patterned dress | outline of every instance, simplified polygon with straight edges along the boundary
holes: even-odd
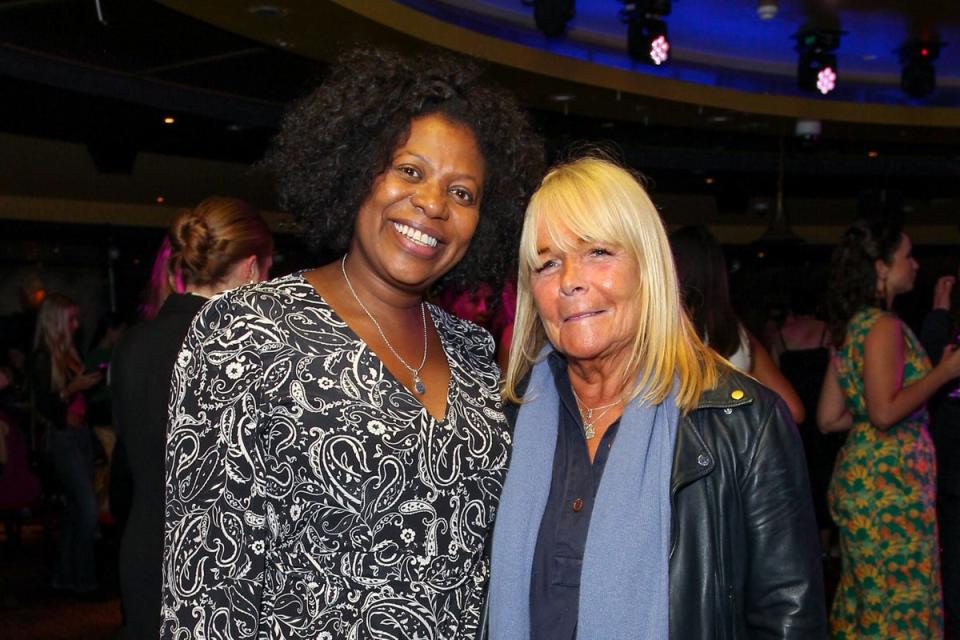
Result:
[[[928,413],[924,406],[886,431],[877,430],[869,421],[864,396],[864,349],[867,335],[884,312],[876,308],[865,308],[854,315],[847,327],[847,338],[838,353],[840,383],[854,422],[837,462],[829,492],[830,510],[839,528],[843,567],[831,615],[832,634],[836,639],[873,638],[912,638],[927,640],[943,637],[943,629],[935,505],[935,453],[928,429]],[[928,373],[931,365],[921,345],[909,328],[902,324],[905,352],[902,385],[909,385]]]
[[[435,639],[473,637],[490,568],[483,551],[505,478],[510,439],[498,392],[492,338],[483,330],[430,305],[430,313],[444,347],[451,373],[446,417],[436,420],[298,273],[231,291],[205,305],[188,333],[173,375],[167,440],[164,572],[162,638]]]

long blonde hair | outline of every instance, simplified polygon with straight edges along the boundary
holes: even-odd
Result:
[[[79,306],[72,300],[60,294],[50,294],[44,299],[38,311],[34,341],[34,349],[43,348],[48,352],[51,359],[51,387],[55,390],[62,390],[66,385],[68,376],[82,372],[82,363],[73,341],[73,332],[70,326],[71,317],[79,312]]]
[[[720,359],[701,342],[684,311],[675,266],[665,231],[659,215],[637,177],[607,158],[588,156],[554,167],[549,171],[528,205],[521,235],[516,317],[503,393],[506,400],[520,402],[516,387],[533,365],[548,340],[531,292],[531,274],[538,260],[537,229],[542,223],[556,245],[564,249],[563,231],[586,241],[609,243],[624,248],[636,262],[640,276],[637,286],[638,323],[632,349],[620,368],[625,402],[642,395],[643,401],[654,404],[662,402],[671,391],[675,378],[678,382],[677,403],[684,413],[694,407],[703,391],[716,386]]]

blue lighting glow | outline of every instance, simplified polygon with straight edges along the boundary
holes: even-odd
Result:
[[[669,26],[669,66],[633,62],[626,53],[626,27],[618,16],[622,4],[616,0],[576,0],[576,17],[569,23],[566,36],[548,39],[533,28],[532,9],[515,0],[399,0],[401,3],[452,24],[519,44],[568,57],[655,76],[726,88],[783,95],[806,95],[796,87],[796,42],[792,37],[806,21],[801,0],[780,0],[776,18],[762,21],[757,14],[757,0],[677,0],[666,20]],[[838,27],[846,32],[836,55],[845,77],[829,95],[839,100],[909,105],[960,106],[960,46],[946,47],[937,62],[938,89],[932,96],[918,100],[905,95],[899,88],[901,67],[896,50],[910,32],[906,16],[888,10],[840,10]],[[960,43],[960,25],[953,23],[938,26],[942,41]]]

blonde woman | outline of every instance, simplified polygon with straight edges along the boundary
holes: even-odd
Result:
[[[672,257],[660,217],[635,176],[603,158],[586,157],[550,170],[528,206],[521,239],[517,316],[503,396],[514,403],[507,416],[515,424],[513,457],[503,492],[493,540],[489,630],[491,639],[650,638],[682,639],[751,637],[820,638],[827,632],[816,531],[799,438],[785,407],[773,393],[730,367],[702,343],[684,312]]]
[[[103,376],[99,371],[84,372],[81,360],[73,342],[79,323],[79,308],[73,301],[61,295],[51,294],[42,303],[38,313],[32,367],[34,406],[38,423],[43,430],[49,463],[60,485],[66,499],[60,530],[57,555],[52,583],[54,588],[80,593],[89,593],[98,588],[94,556],[94,539],[98,507],[93,485],[93,458],[91,434],[85,420],[85,399],[82,393],[100,382]]]

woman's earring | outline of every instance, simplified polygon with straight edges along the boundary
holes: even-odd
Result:
[[[886,282],[886,277],[881,278],[877,288],[877,298],[881,303],[886,304],[887,293]]]

